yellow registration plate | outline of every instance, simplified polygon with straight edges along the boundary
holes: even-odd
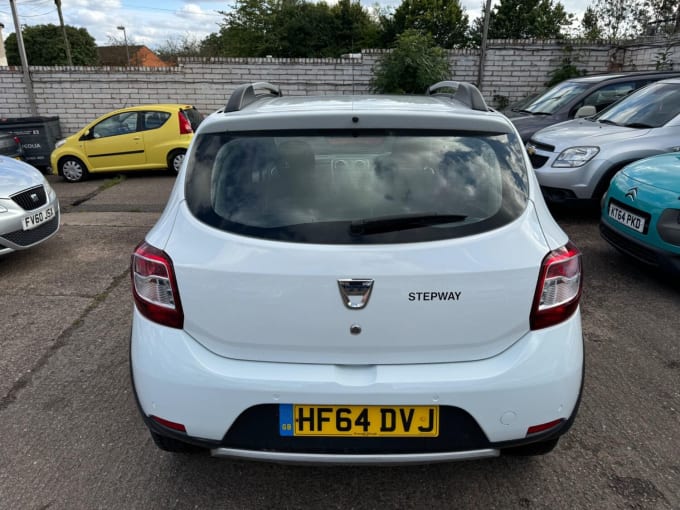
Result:
[[[279,430],[281,436],[352,436],[375,437],[437,437],[439,421],[438,406],[340,406],[281,404],[279,411]]]

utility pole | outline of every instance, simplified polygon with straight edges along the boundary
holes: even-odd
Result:
[[[482,91],[483,75],[486,57],[487,43],[488,31],[490,20],[491,0],[486,0],[483,29],[480,52],[479,63],[477,86]]]
[[[70,46],[66,30],[63,19],[61,7],[61,0],[55,0],[55,5],[57,6],[58,14],[63,35],[65,43],[66,54],[67,58],[67,62],[69,66],[73,66],[73,62],[72,60]]]
[[[38,115],[37,109],[37,105],[29,70],[28,63],[21,30],[21,27],[16,9],[15,0],[9,0],[14,22],[17,41],[24,77],[24,81],[33,117]]]

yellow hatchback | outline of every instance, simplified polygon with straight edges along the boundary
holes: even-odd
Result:
[[[193,106],[178,104],[154,104],[125,108],[111,112],[97,119],[72,136],[58,142],[51,156],[51,167],[68,182],[77,182],[86,178],[89,173],[118,171],[168,169],[179,171],[188,146],[202,117]]]

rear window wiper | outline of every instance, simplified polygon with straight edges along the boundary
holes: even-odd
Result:
[[[389,216],[370,218],[352,221],[350,225],[350,233],[353,235],[361,235],[390,232],[394,231],[431,226],[464,221],[467,217],[466,215],[454,214],[420,213],[412,214]]]

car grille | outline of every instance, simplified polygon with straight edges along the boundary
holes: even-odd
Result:
[[[532,165],[534,169],[540,168],[547,162],[549,158],[535,154],[531,155],[530,156],[530,160]]]
[[[555,151],[555,146],[538,142],[532,140],[528,143],[537,149],[548,152],[552,152],[551,153]]]
[[[600,225],[600,233],[603,238],[613,246],[619,250],[651,266],[658,267],[659,263],[655,252],[631,240],[620,234],[606,225],[602,223]]]
[[[25,210],[30,211],[39,208],[47,203],[47,197],[43,186],[41,185],[16,194],[10,197],[14,202]]]
[[[59,213],[57,213],[53,219],[31,230],[19,230],[5,234],[0,239],[0,240],[4,239],[19,246],[29,246],[42,240],[54,233],[57,229],[59,225]]]

